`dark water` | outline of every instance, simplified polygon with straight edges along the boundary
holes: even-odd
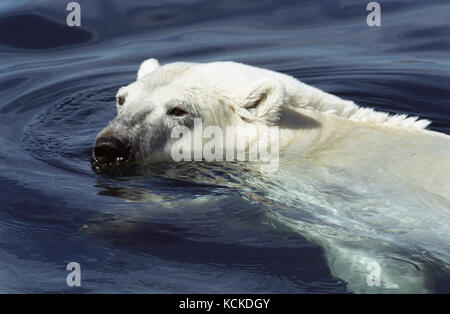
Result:
[[[249,192],[232,187],[236,177],[220,167],[207,169],[208,173],[196,168],[170,169],[173,175],[167,175],[167,169],[153,169],[149,173],[115,177],[103,176],[92,171],[89,161],[94,136],[115,116],[114,97],[117,88],[133,81],[140,62],[149,57],[157,58],[160,62],[232,60],[287,73],[326,91],[384,111],[417,115],[432,120],[431,129],[450,134],[450,5],[448,1],[381,1],[382,27],[367,27],[365,1],[79,1],[82,9],[82,27],[66,27],[66,1],[4,1],[0,3],[0,261],[0,292],[282,292],[287,293],[346,292],[346,282],[332,276],[320,247],[310,243],[269,216],[270,204],[247,197]],[[82,288],[69,288],[66,284],[66,264],[73,260],[82,266]],[[450,278],[445,276],[433,286],[435,292],[450,292]]]

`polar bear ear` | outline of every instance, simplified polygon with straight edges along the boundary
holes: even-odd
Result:
[[[268,124],[274,124],[278,121],[280,112],[285,98],[285,90],[282,84],[278,81],[274,79],[264,79],[255,83],[246,96],[241,107],[245,108],[250,115],[254,119],[263,121]],[[248,114],[244,114],[242,118],[249,120]]]
[[[158,68],[160,66],[158,61],[156,59],[152,58],[145,60],[141,65],[138,71],[137,75],[137,79],[139,79],[144,76],[152,72]]]

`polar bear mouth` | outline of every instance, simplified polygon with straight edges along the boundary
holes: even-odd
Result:
[[[113,137],[100,137],[95,141],[95,145],[93,151],[93,155],[92,162],[94,167],[98,170],[108,169],[108,168],[121,166],[129,162],[131,158],[131,146],[125,142],[117,138]]]

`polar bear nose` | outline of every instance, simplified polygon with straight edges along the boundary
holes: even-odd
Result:
[[[130,153],[130,148],[122,141],[117,138],[113,137],[100,137],[95,141],[95,145],[93,153],[95,158],[96,162],[102,165],[106,165],[110,164],[118,165],[128,160]]]

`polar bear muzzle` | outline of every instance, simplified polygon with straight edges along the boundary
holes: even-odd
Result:
[[[131,147],[125,141],[112,136],[103,136],[98,138],[95,142],[93,153],[94,162],[102,167],[109,166],[118,166],[128,161],[130,157]]]

